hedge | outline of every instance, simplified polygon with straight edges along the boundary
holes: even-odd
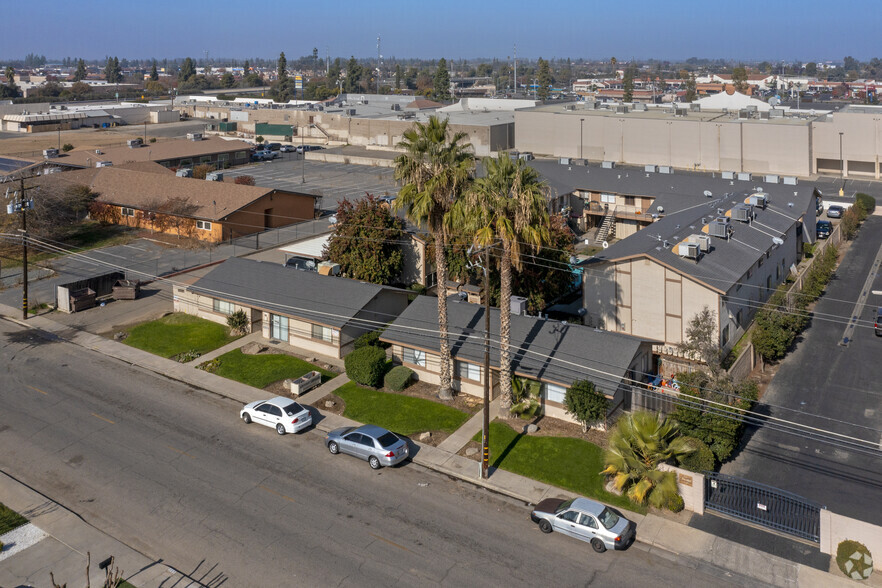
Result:
[[[381,383],[386,370],[386,352],[379,347],[367,346],[356,350],[347,355],[344,361],[346,373],[350,380],[362,385],[372,387],[378,387]]]
[[[715,455],[706,443],[701,440],[694,437],[683,437],[690,441],[696,449],[693,453],[683,456],[679,461],[679,465],[685,469],[699,473],[706,471],[712,471],[715,469],[716,461]]]
[[[357,350],[369,346],[373,346],[385,349],[389,347],[389,343],[379,341],[379,337],[383,334],[383,329],[377,330],[365,333],[356,338],[354,342],[354,349]]]
[[[861,205],[867,216],[868,215],[872,215],[874,211],[876,206],[876,202],[874,198],[864,193],[856,193],[855,198],[856,204]]]
[[[405,389],[410,383],[414,375],[413,370],[404,366],[396,366],[387,373],[384,379],[384,383],[385,387],[393,391],[399,392]]]

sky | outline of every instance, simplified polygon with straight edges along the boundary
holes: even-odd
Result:
[[[679,1],[661,0],[530,0],[462,0],[381,2],[377,0],[139,0],[0,0],[6,26],[0,41],[0,60],[22,58],[30,52],[54,59],[69,57],[171,58],[186,57],[218,59],[276,58],[282,50],[289,58],[308,55],[317,47],[321,55],[376,57],[379,34],[383,57],[468,59],[481,58],[511,59],[516,44],[519,58],[647,59],[678,60],[695,57],[753,61],[841,61],[847,54],[863,61],[882,54],[878,39],[882,28],[882,10],[876,0],[800,0]]]

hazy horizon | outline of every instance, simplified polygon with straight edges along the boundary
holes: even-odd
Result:
[[[4,7],[7,22],[16,24],[5,31],[0,60],[21,59],[30,52],[55,60],[70,57],[99,60],[111,55],[131,59],[170,58],[216,59],[275,58],[283,50],[289,58],[310,55],[316,46],[320,55],[377,58],[376,36],[382,36],[381,52],[385,58],[512,59],[515,43],[519,58],[564,58],[596,60],[642,60],[683,61],[691,57],[751,62],[768,61],[841,61],[846,55],[864,61],[882,54],[875,39],[882,27],[882,10],[863,0],[843,3],[838,11],[816,0],[805,0],[793,11],[794,4],[777,0],[743,0],[734,10],[729,4],[687,1],[674,4],[636,0],[623,4],[601,3],[590,5],[569,0],[537,4],[520,0],[473,2],[450,0],[445,4],[383,6],[352,0],[295,3],[270,0],[255,4],[228,0],[177,2],[158,0],[146,4],[101,0],[73,3],[50,0],[35,0]]]

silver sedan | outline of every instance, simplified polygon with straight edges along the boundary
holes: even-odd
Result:
[[[269,400],[253,402],[246,405],[240,412],[240,416],[246,424],[254,422],[275,428],[279,435],[287,433],[296,433],[312,425],[311,413],[300,404],[288,398],[282,397],[276,397]]]
[[[351,455],[368,461],[371,468],[378,469],[384,466],[392,466],[406,459],[410,453],[406,440],[381,427],[373,425],[364,425],[358,428],[352,427],[343,427],[329,432],[326,437],[326,445],[332,454],[342,453]]]

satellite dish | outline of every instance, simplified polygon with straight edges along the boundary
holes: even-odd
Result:
[[[778,237],[773,237],[772,240],[773,244],[777,246],[783,245],[784,242],[783,239],[782,239]]]
[[[330,224],[332,224],[332,225],[337,223],[337,219],[336,216],[330,216],[329,219],[328,218]]]
[[[606,249],[610,246],[609,245],[607,241],[603,241],[602,243],[602,247],[605,249]]]
[[[707,197],[712,197],[713,195],[711,191],[707,190],[705,190],[703,194]]]
[[[664,208],[661,206],[656,206],[657,210],[659,213],[663,213],[664,212]]]

